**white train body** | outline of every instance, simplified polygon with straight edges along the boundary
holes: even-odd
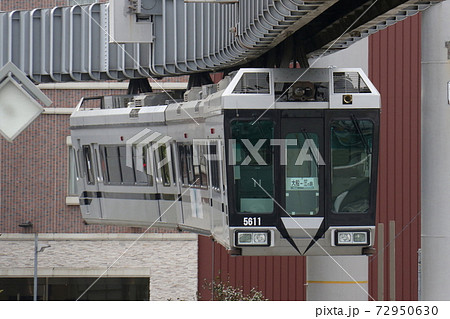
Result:
[[[218,84],[195,88],[185,93],[185,101],[156,101],[161,97],[153,94],[130,97],[104,97],[98,100],[82,99],[70,119],[72,140],[77,166],[81,213],[86,223],[138,226],[169,227],[211,236],[234,254],[249,255],[356,255],[367,253],[374,243],[376,189],[380,95],[360,69],[241,69],[232,77],[227,77]],[[94,102],[102,102],[100,107],[93,106]]]

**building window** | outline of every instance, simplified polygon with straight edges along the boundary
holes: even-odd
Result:
[[[149,301],[149,277],[139,277],[127,278],[121,277],[119,278],[102,278],[96,283],[94,288],[87,291],[80,300],[85,301]],[[38,278],[38,292],[37,300],[52,301],[72,301],[77,300],[86,289],[91,285],[95,278],[78,277],[64,278],[53,278]],[[33,278],[0,278],[0,285],[2,289],[0,296],[0,301],[29,301],[33,300]]]

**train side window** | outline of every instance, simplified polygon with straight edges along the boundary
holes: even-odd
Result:
[[[237,94],[270,94],[270,77],[269,72],[247,72],[243,73],[232,93]]]
[[[253,125],[254,121],[238,120],[231,122],[232,138],[235,142],[235,149],[229,151],[235,154],[233,169],[234,188],[236,211],[243,213],[250,213],[269,214],[273,212],[274,208],[273,198],[274,196],[274,180],[273,153],[270,145],[270,141],[274,136],[274,125],[273,121],[267,120],[259,120]],[[255,159],[249,152],[245,143],[251,143],[253,146],[263,141],[258,150],[259,158]]]
[[[116,146],[107,146],[105,147],[101,147],[101,149],[104,149],[105,157],[106,174],[103,175],[107,177],[106,181],[110,184],[118,184],[122,183],[121,170],[118,147]]]
[[[100,145],[99,147],[100,153],[100,168],[102,172],[103,180],[104,183],[108,183],[109,179],[108,172],[107,168],[105,151],[105,147]]]
[[[180,171],[182,183],[183,186],[185,186],[189,184],[188,181],[188,176],[187,161],[185,149],[185,145],[181,144],[178,144],[178,149],[180,161]]]
[[[151,166],[148,165],[150,161],[149,159],[148,146],[145,146],[141,148],[133,148],[133,157],[135,161],[134,166],[135,170],[136,182],[139,185],[146,185],[153,186],[153,175],[150,170]],[[139,165],[143,166],[138,169]],[[141,154],[137,154],[138,151]]]
[[[216,191],[220,191],[220,174],[219,176],[220,169],[217,150],[218,150],[217,146],[213,141],[209,146],[209,156],[211,171],[211,185],[212,189]]]
[[[126,165],[126,146],[119,146],[119,160],[121,169],[122,179],[122,183],[126,185],[134,185],[135,183],[135,171],[134,167],[130,167]]]
[[[91,149],[89,145],[84,145],[83,148],[83,156],[84,162],[83,160],[84,166],[84,172],[87,179],[87,184],[91,185],[95,184],[95,175],[93,163],[92,154]]]
[[[296,145],[287,145],[286,172],[286,211],[290,216],[307,215],[315,215],[319,213],[319,168],[318,163],[314,160],[313,156],[309,157],[310,160],[304,160],[298,157],[303,148],[307,147],[310,154],[311,150],[308,148],[315,147],[319,150],[319,138],[317,134],[308,132],[290,133],[286,135],[286,140],[297,140]]]
[[[176,144],[172,144],[170,145],[171,149],[171,160],[172,178],[173,184],[176,185],[178,181],[176,167],[176,161],[175,163],[176,157]]]
[[[369,88],[358,72],[333,72],[334,93],[371,93]]]
[[[188,183],[189,185],[193,185],[195,180],[194,177],[193,157],[193,146],[191,145],[185,145],[185,152],[187,161],[188,179]]]
[[[167,149],[167,145],[166,144],[162,144],[156,149],[157,155],[157,159],[159,162],[157,167],[162,166],[159,168],[159,172],[164,186],[170,186],[171,182],[170,178],[169,165],[170,160],[171,160],[168,155]]]
[[[197,145],[198,163],[198,169],[200,180],[200,186],[203,188],[208,188],[208,168],[206,159],[207,153],[207,145]]]
[[[194,149],[193,147],[196,147],[196,153],[193,152],[193,160],[194,160],[194,156],[197,156],[197,158],[195,162],[193,161],[193,167],[194,177],[193,186],[196,187],[201,187],[202,183],[202,176],[200,173],[200,155],[199,146],[197,145],[193,146],[192,149],[193,151]]]
[[[331,173],[332,207],[334,212],[339,213],[363,213],[367,212],[370,206],[370,189],[372,165],[372,149],[374,126],[373,122],[369,120],[358,120],[355,118],[346,120],[335,120],[331,122]]]
[[[76,152],[74,148],[70,145],[69,148],[69,164],[68,185],[68,195],[71,196],[78,196],[78,189],[77,182],[79,179],[79,168],[78,164],[76,160]]]

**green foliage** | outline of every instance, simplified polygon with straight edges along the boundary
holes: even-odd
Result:
[[[210,283],[208,283],[205,285],[208,290],[212,291],[213,295],[213,300],[216,301],[267,301],[262,292],[256,289],[257,288],[252,288],[248,294],[245,294],[242,288],[234,287],[228,282],[230,281],[224,282],[217,280]]]

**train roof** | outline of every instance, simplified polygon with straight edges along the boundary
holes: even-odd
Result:
[[[224,109],[357,109],[375,109],[380,108],[380,94],[362,70],[358,68],[329,68],[290,69],[244,68],[226,77],[218,83],[193,88],[185,92],[183,101],[174,99],[166,92],[157,94],[153,93],[130,96],[112,96],[93,98],[85,98],[80,101],[71,117],[71,126],[100,125],[114,124],[132,121],[162,123],[166,122],[192,120],[200,121],[204,118],[222,114]],[[94,106],[92,100],[99,100]]]

